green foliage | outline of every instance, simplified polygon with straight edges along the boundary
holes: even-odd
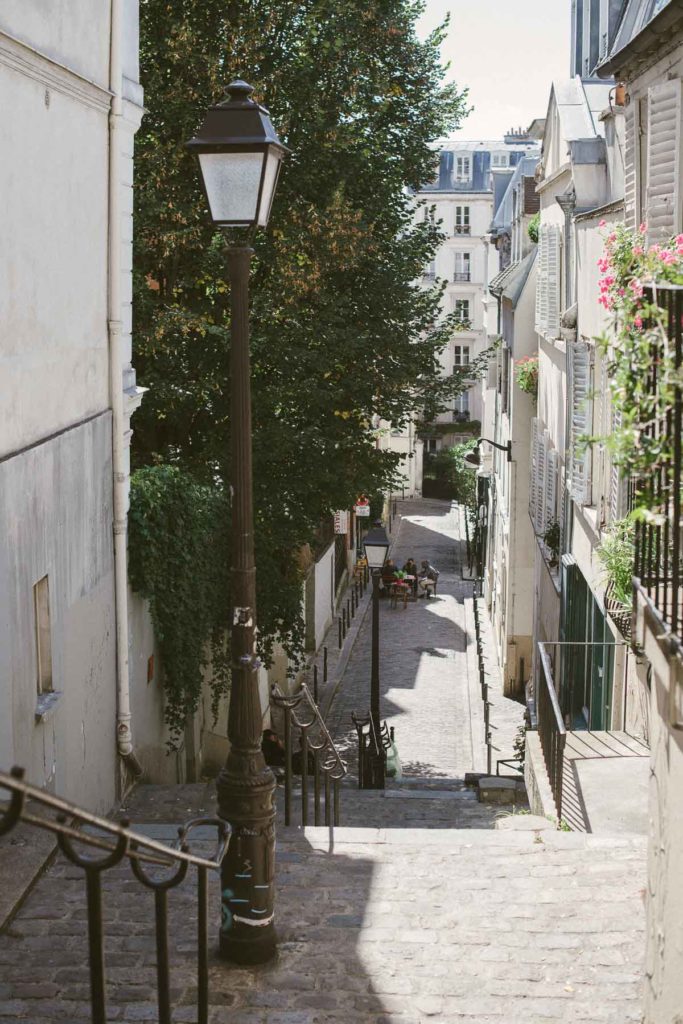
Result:
[[[553,559],[557,560],[560,549],[560,525],[558,521],[553,520],[546,527],[543,538],[545,543],[550,550]]]
[[[476,516],[477,498],[476,474],[465,465],[464,456],[477,448],[477,442],[473,440],[443,449],[427,457],[425,464],[425,476],[434,480],[436,485],[434,496],[454,500]]]
[[[230,583],[230,507],[221,488],[198,483],[192,475],[175,467],[161,465],[142,468],[132,475],[129,520],[129,575],[132,588],[148,600],[156,637],[161,651],[166,699],[164,714],[170,733],[169,748],[175,749],[188,717],[197,709],[204,670],[211,664],[212,711],[216,718],[220,698],[229,690],[229,615],[232,602]],[[301,573],[293,559],[287,565],[273,564],[268,547],[262,543],[258,546],[257,603],[259,614],[258,653],[267,665],[271,661],[274,638],[278,637],[294,661],[303,646],[304,630],[300,601]],[[279,591],[268,582],[274,573],[286,583]]]
[[[515,366],[516,382],[520,389],[524,392],[532,396],[536,401],[538,393],[539,363],[537,356],[529,356],[516,361]]]
[[[527,730],[525,725],[520,725],[517,730],[513,746],[515,757],[523,762],[525,760],[526,746],[526,732]]]
[[[536,212],[530,220],[527,229],[528,237],[533,243],[538,244],[539,238],[540,216],[540,212]]]
[[[629,607],[632,603],[632,580],[635,557],[635,526],[634,517],[630,515],[614,524],[604,535],[597,550],[598,557],[605,568],[607,580],[612,583],[614,596],[621,604]]]
[[[415,283],[443,237],[432,220],[415,222],[411,193],[434,176],[433,140],[452,131],[465,114],[465,94],[443,83],[439,52],[442,29],[421,42],[415,28],[421,5],[410,0],[391,0],[371,6],[358,0],[247,0],[239,4],[222,0],[142,0],[140,7],[140,54],[146,113],[136,140],[134,306],[138,379],[151,389],[135,419],[134,465],[175,465],[220,499],[229,474],[229,298],[223,238],[210,224],[196,166],[183,148],[229,79],[242,75],[255,85],[291,155],[285,162],[269,227],[256,238],[251,285],[254,489],[261,643],[267,647],[279,630],[294,647],[300,640],[300,574],[292,569],[297,553],[334,509],[348,507],[357,495],[390,488],[400,456],[377,448],[371,424],[376,415],[401,426],[417,407],[430,419],[468,385],[469,372],[441,378],[438,355],[456,329],[454,318],[439,315],[442,284],[428,290]],[[162,600],[172,603],[175,594],[167,589]]]
[[[202,673],[208,661],[209,645],[213,640],[214,658],[214,705],[228,686],[227,661],[224,645],[230,609],[226,545],[228,510],[221,494],[209,486],[197,484],[189,475],[171,467],[159,466],[140,470],[132,475],[129,521],[129,574],[132,588],[148,600],[156,636],[162,655],[166,698],[165,713],[173,748],[181,737],[187,717],[196,709],[201,691]]]
[[[635,233],[618,224],[606,237],[604,254],[597,264],[602,276],[600,283],[600,304],[613,315],[613,330],[597,340],[606,359],[612,407],[618,415],[610,435],[602,439],[611,452],[613,460],[625,473],[638,476],[643,505],[656,506],[656,498],[647,492],[655,470],[671,467],[673,439],[669,430],[652,430],[653,423],[664,421],[672,407],[676,389],[683,386],[683,369],[677,368],[675,347],[669,343],[667,335],[667,314],[657,301],[657,283],[683,284],[683,234],[664,245],[654,245],[646,248],[644,240],[645,224]],[[652,366],[657,365],[657,388],[651,388]]]

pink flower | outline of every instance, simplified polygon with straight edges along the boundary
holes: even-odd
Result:
[[[607,222],[605,221],[607,220],[603,219],[599,221],[598,227],[601,228],[605,227]]]
[[[645,234],[647,230],[647,226],[646,222],[642,222],[639,227],[639,231],[641,234]]]
[[[676,254],[668,250],[664,250],[659,253],[659,257],[660,261],[666,265],[674,264],[678,262]]]
[[[633,292],[634,297],[642,297],[644,289],[642,283],[638,278],[635,278],[630,281],[628,285],[629,289]]]
[[[634,318],[634,323],[635,327],[639,329],[642,328],[643,324],[642,317],[638,316]]]
[[[648,252],[651,255],[657,255],[660,251],[660,246],[658,245],[653,245],[649,247]]]
[[[644,250],[642,246],[634,246],[633,250],[633,254],[637,256],[640,256],[644,254]]]
[[[615,242],[617,237],[616,232],[612,232],[608,235],[607,240],[610,244]]]
[[[623,288],[619,288],[618,291],[618,295],[621,297],[625,296],[626,292],[627,291]]]
[[[683,233],[678,235],[677,235],[675,239],[676,244],[679,246],[683,245]]]

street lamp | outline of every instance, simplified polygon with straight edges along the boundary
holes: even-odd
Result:
[[[248,281],[253,250],[248,243],[256,229],[267,225],[282,159],[287,151],[278,139],[265,109],[251,99],[252,87],[238,79],[227,87],[228,98],[209,109],[197,136],[186,145],[197,157],[212,222],[223,230],[237,229],[228,238],[227,262],[231,296],[231,429],[232,563],[231,688],[228,721],[230,752],[217,781],[218,814],[231,825],[232,837],[221,871],[222,913],[220,955],[243,965],[271,960],[276,948],[274,920],[275,779],[261,752],[262,719],[258,683],[258,663],[255,646],[256,624],[255,568],[253,529],[252,464]]]
[[[380,691],[379,668],[379,586],[382,569],[386,561],[390,542],[383,527],[377,525],[366,534],[363,543],[367,564],[372,573],[373,592],[372,597],[372,634],[370,715],[375,744],[371,756],[372,770],[370,774],[372,781],[372,788],[384,788],[384,754],[380,734]]]
[[[496,448],[507,453],[507,461],[509,464],[512,460],[512,442],[510,441],[503,445],[485,438],[481,437],[477,439],[476,448],[466,454],[463,460],[466,468],[476,470],[481,469],[481,459],[479,447],[484,441]]]

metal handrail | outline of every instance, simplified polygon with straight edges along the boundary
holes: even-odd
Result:
[[[541,682],[536,694],[538,723],[538,731],[547,771],[556,806],[558,821],[562,818],[562,809],[564,762],[564,751],[566,743],[566,730],[557,694],[554,687],[552,667],[544,643],[538,642],[539,657],[542,669]]]
[[[92,1024],[107,1024],[101,873],[128,859],[135,876],[143,886],[154,891],[157,959],[157,992],[160,1024],[171,1024],[170,977],[168,946],[168,891],[183,882],[190,867],[196,867],[198,880],[197,1015],[198,1024],[208,1024],[208,870],[218,871],[227,851],[230,839],[230,826],[220,818],[197,818],[178,828],[177,847],[171,847],[130,829],[126,818],[119,824],[91,813],[25,782],[23,768],[13,767],[9,773],[0,773],[0,789],[9,791],[9,800],[0,803],[0,835],[8,834],[21,822],[53,833],[64,857],[84,871],[86,883]],[[191,853],[188,841],[191,831],[203,826],[216,826],[217,844],[214,858],[210,859]],[[168,869],[173,873],[161,878],[146,874],[145,864],[153,864]],[[42,817],[29,811],[26,804],[30,801],[52,812],[53,817]],[[76,849],[74,843],[103,852],[103,856],[88,855]],[[96,834],[82,829],[97,829]]]
[[[308,826],[308,797],[309,753],[313,754],[314,810],[314,822],[316,826],[321,824],[321,812],[320,773],[324,775],[324,824],[332,827],[340,825],[340,782],[348,773],[347,764],[342,760],[312,695],[306,684],[302,684],[297,694],[285,695],[276,683],[271,688],[271,698],[276,707],[280,708],[284,714],[285,776],[285,826],[291,825],[293,768],[292,725],[300,730],[301,783],[301,825]],[[332,789],[333,810],[331,814],[330,803]],[[311,731],[317,737],[317,741],[310,738]]]

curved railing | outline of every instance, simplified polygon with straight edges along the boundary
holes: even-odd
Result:
[[[0,836],[9,833],[21,822],[52,833],[65,857],[84,871],[86,885],[90,981],[91,993],[91,1019],[94,1024],[106,1024],[106,982],[104,952],[104,929],[101,874],[128,860],[134,875],[143,886],[154,892],[157,963],[158,1024],[171,1024],[170,979],[168,940],[168,892],[182,883],[191,867],[197,870],[198,925],[197,965],[198,969],[197,1010],[198,1024],[208,1024],[208,872],[219,870],[230,840],[229,824],[218,818],[193,819],[178,829],[177,847],[173,848],[131,830],[126,819],[119,824],[93,814],[24,782],[24,770],[15,766],[8,774],[0,773]],[[188,838],[195,829],[209,826],[217,829],[217,842],[214,858],[207,858],[191,853]],[[42,808],[48,813],[41,815],[33,812],[32,804]],[[150,866],[162,872],[161,876],[148,873]],[[3,790],[10,792],[8,801],[1,800]]]
[[[324,793],[324,825],[338,826],[340,822],[340,783],[347,774],[347,767],[339,754],[316,704],[306,684],[302,684],[300,690],[292,695],[285,695],[276,684],[271,689],[271,699],[274,705],[282,711],[284,716],[285,776],[284,783],[285,801],[284,814],[286,827],[292,824],[293,778],[298,761],[301,777],[301,825],[309,825],[309,775],[313,776],[313,795],[314,825],[322,825],[321,786]],[[299,734],[298,750],[293,750],[293,737],[296,730]]]

